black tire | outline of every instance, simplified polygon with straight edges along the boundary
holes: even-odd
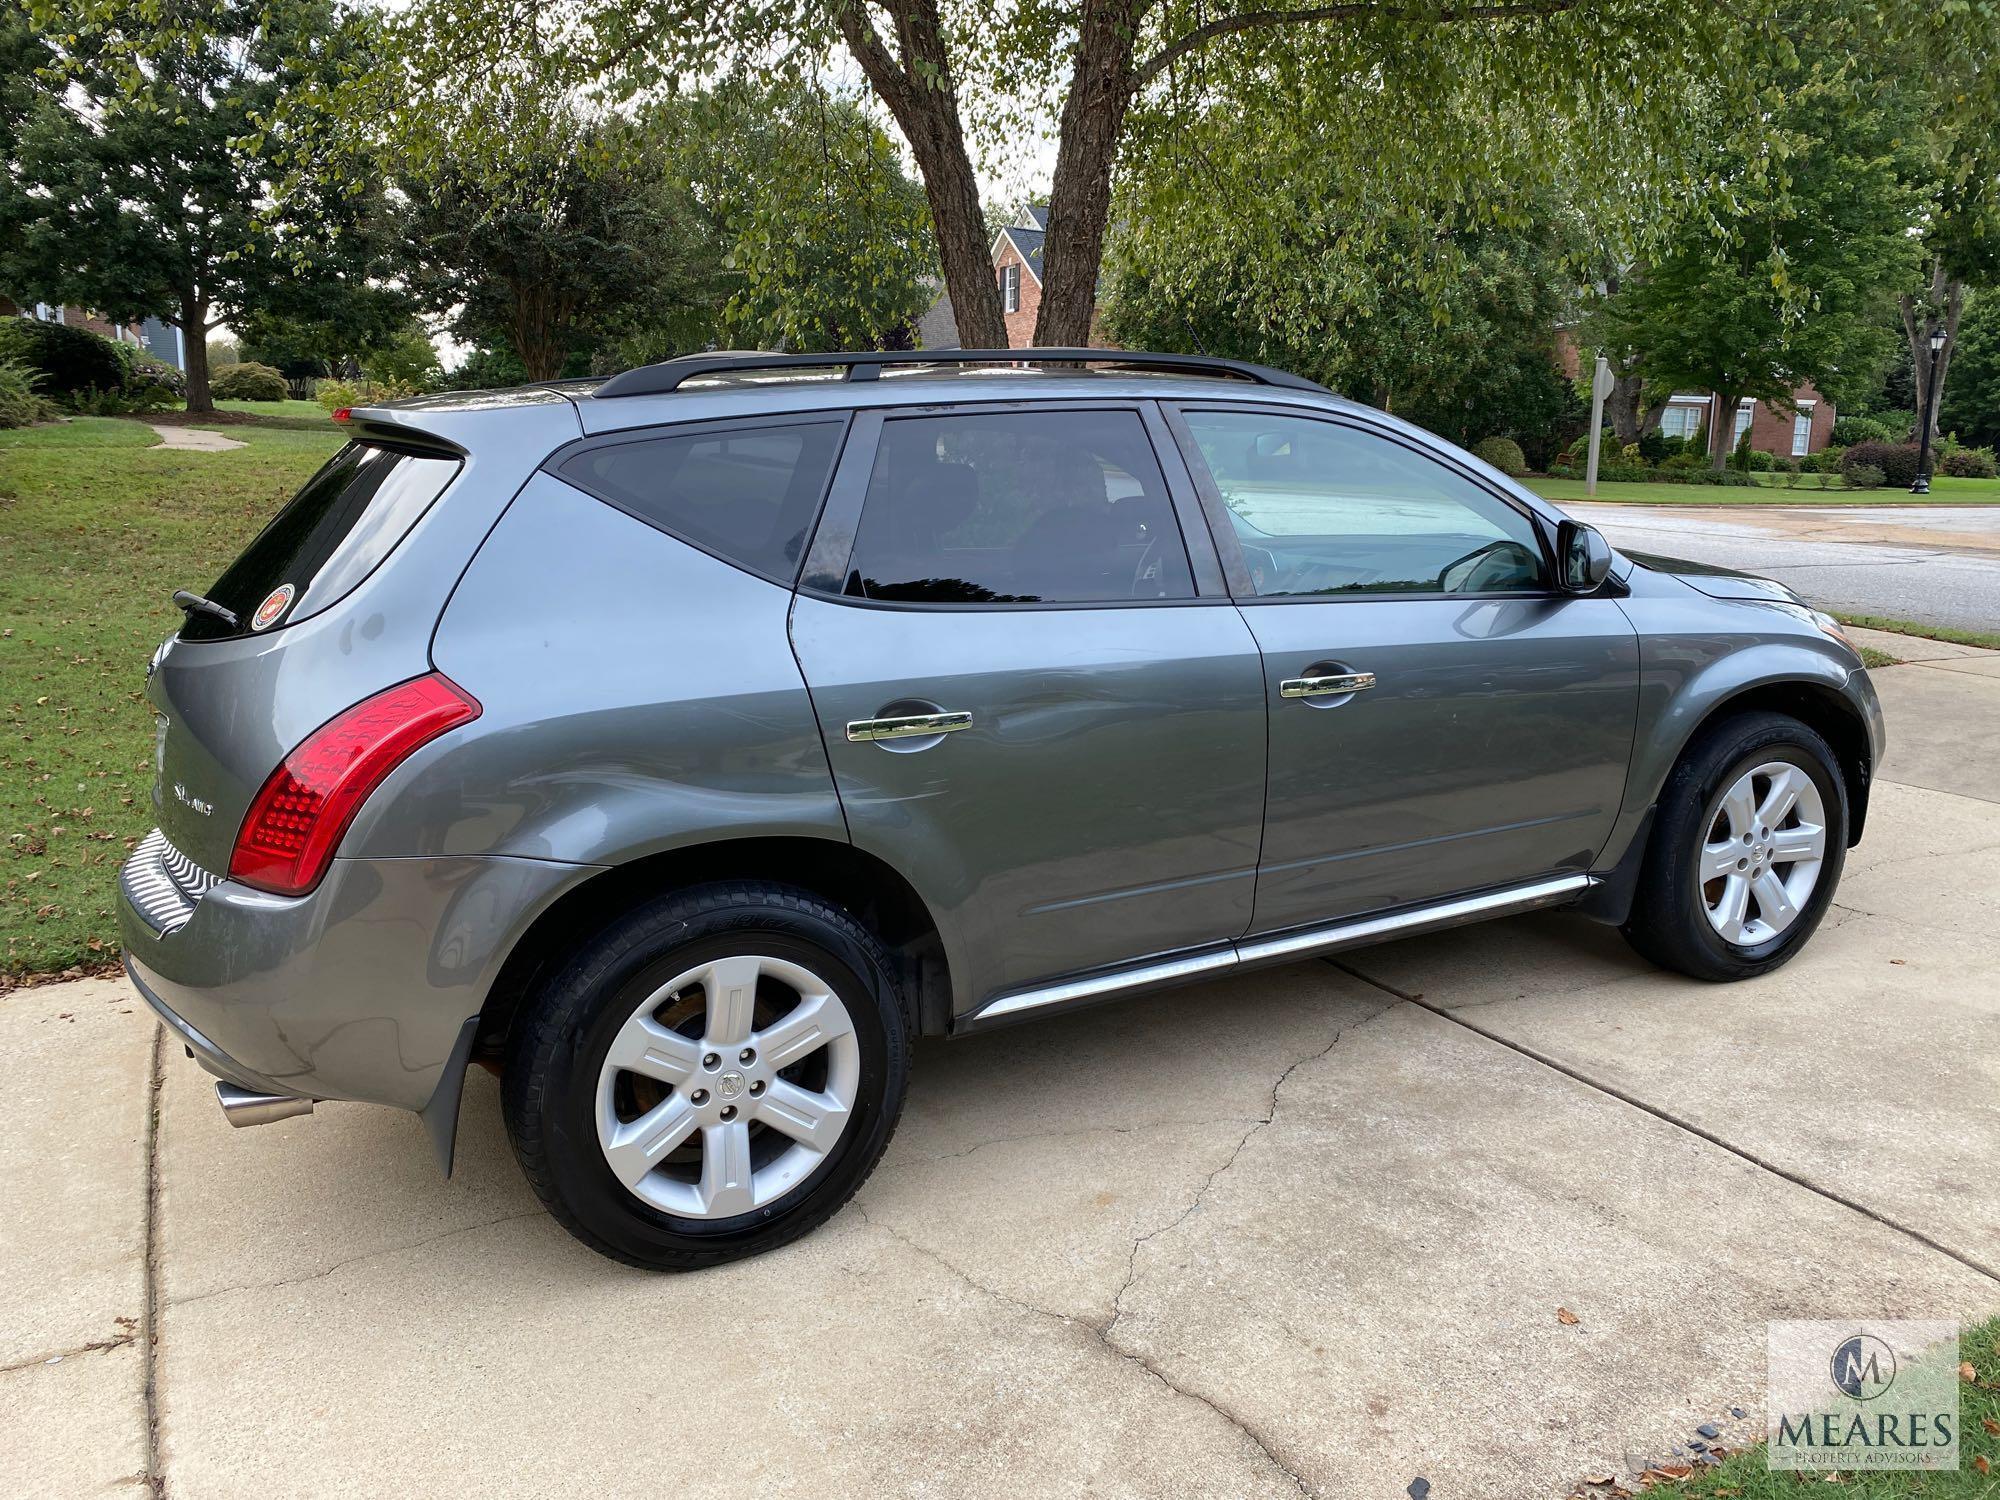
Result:
[[[1655,964],[1708,981],[1733,981],[1770,972],[1791,959],[1812,935],[1833,898],[1846,853],[1849,812],[1845,783],[1832,751],[1820,735],[1800,721],[1773,712],[1755,711],[1732,715],[1702,730],[1682,755],[1662,790],[1644,865],[1624,932],[1632,947]],[[1788,762],[1806,772],[1819,792],[1825,815],[1825,848],[1816,884],[1788,927],[1759,944],[1739,945],[1726,941],[1709,919],[1703,900],[1697,860],[1722,796],[1743,775],[1765,761]]]
[[[645,1269],[694,1269],[761,1253],[808,1233],[840,1208],[867,1178],[888,1145],[904,1102],[910,1063],[910,1037],[891,962],[878,940],[848,913],[803,890],[774,884],[733,882],[694,887],[652,900],[621,916],[584,946],[529,1004],[510,1038],[501,1094],[510,1142],[530,1185],[553,1216],[580,1241],[608,1257]],[[598,1141],[598,1077],[618,1031],[652,990],[702,962],[744,951],[803,966],[825,981],[846,1008],[859,1048],[859,1084],[843,1134],[809,1175],[772,1201],[743,1214],[711,1219],[676,1217],[643,1200],[615,1176]]]

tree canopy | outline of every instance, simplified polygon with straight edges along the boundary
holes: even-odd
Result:
[[[93,307],[120,321],[156,315],[185,332],[188,408],[208,410],[206,337],[215,327],[314,288],[367,283],[381,244],[365,231],[366,216],[380,199],[347,191],[298,167],[312,158],[328,121],[309,107],[277,108],[362,67],[363,28],[340,19],[329,0],[114,0],[37,8],[33,21],[49,52],[33,79],[10,161],[8,274],[29,294]],[[275,189],[281,178],[292,186],[281,202]]]

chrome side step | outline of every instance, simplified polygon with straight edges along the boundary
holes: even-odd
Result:
[[[215,1088],[218,1103],[229,1124],[241,1128],[266,1124],[313,1112],[316,1101],[310,1098],[257,1093],[224,1081],[216,1081]]]
[[[1529,911],[1578,897],[1598,882],[1591,875],[1573,874],[1410,909],[1236,943],[1209,951],[1000,996],[965,1020],[957,1029],[968,1032],[1004,1018],[1140,990],[1159,988],[1234,969],[1316,955],[1458,925],[1483,918]]]

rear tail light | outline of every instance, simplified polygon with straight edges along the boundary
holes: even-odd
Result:
[[[479,703],[441,674],[431,673],[385,690],[336,716],[292,751],[264,783],[248,811],[232,852],[230,878],[276,894],[300,895],[316,887],[360,805],[397,766],[428,741],[480,715]]]

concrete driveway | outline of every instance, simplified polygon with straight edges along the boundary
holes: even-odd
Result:
[[[2000,506],[1680,508],[1565,501],[1564,510],[1597,526],[1619,548],[1682,557],[1779,579],[1821,608],[1969,629],[2000,630]]]
[[[1523,919],[1283,969],[920,1051],[908,1112],[887,1159],[855,1204],[807,1241],[757,1261],[679,1278],[631,1272],[582,1251],[538,1210],[509,1157],[489,1076],[471,1081],[455,1179],[438,1182],[416,1120],[353,1106],[245,1133],[224,1126],[204,1076],[170,1047],[122,983],[85,982],[0,996],[0,1494],[203,1497],[349,1494],[1399,1496],[1421,1475],[1438,1498],[1564,1496],[1584,1476],[1667,1455],[1703,1421],[1759,1435],[1768,1318],[1988,1315],[2000,1296],[2000,658],[1900,642],[1934,659],[1878,673],[1896,743],[1833,914],[1801,959],[1765,981],[1713,988],[1647,969],[1609,932],[1560,915]]]

